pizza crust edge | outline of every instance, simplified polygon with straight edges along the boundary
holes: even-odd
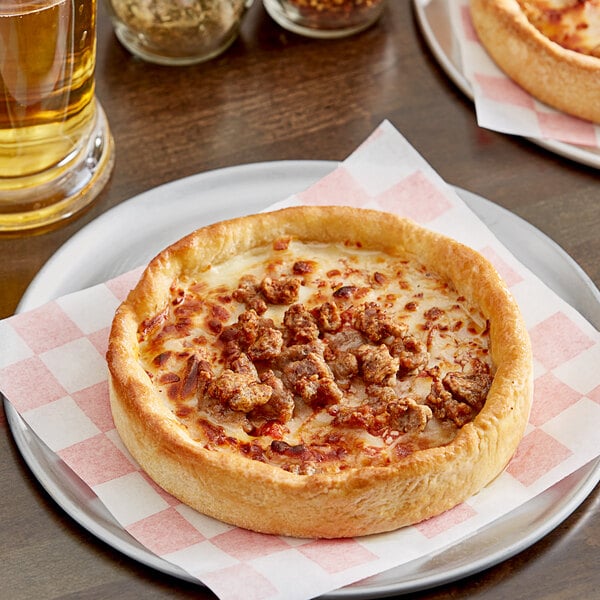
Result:
[[[198,230],[162,252],[148,266],[139,283],[117,311],[110,336],[107,358],[110,374],[110,400],[115,424],[125,446],[155,482],[186,504],[221,521],[263,533],[315,538],[351,537],[387,531],[413,524],[452,508],[479,491],[504,469],[521,439],[529,414],[532,392],[532,373],[530,341],[517,305],[493,267],[480,254],[444,236],[426,230],[407,219],[376,211],[337,207],[299,207],[230,220]],[[137,325],[163,305],[173,277],[200,264],[221,260],[256,246],[293,234],[303,240],[338,242],[342,231],[344,239],[360,239],[366,247],[406,251],[452,281],[461,293],[477,304],[489,319],[492,355],[497,371],[485,405],[476,418],[462,428],[450,445],[415,452],[391,467],[368,467],[330,474],[299,475],[228,452],[212,452],[193,441],[157,395],[137,359]]]
[[[496,64],[513,80],[534,97],[554,108],[585,120],[600,124],[600,59],[565,48],[545,36],[529,21],[516,0],[470,0],[470,11],[474,27],[482,44]]]

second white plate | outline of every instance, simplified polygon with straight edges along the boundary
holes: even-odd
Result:
[[[473,100],[473,93],[470,85],[462,71],[459,46],[452,30],[449,11],[448,0],[413,0],[414,7],[418,22],[425,39],[437,61],[448,76],[469,99]],[[535,138],[526,138],[531,142],[556,154],[591,167],[600,168],[600,150],[583,146],[574,145],[554,140],[547,140]]]

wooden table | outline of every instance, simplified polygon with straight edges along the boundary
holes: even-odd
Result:
[[[411,4],[405,0],[391,2],[379,24],[358,36],[336,41],[314,41],[287,33],[272,22],[258,0],[249,12],[239,39],[222,57],[202,65],[183,68],[154,67],[131,57],[119,44],[101,6],[99,11],[98,36],[97,93],[108,116],[116,143],[116,165],[112,178],[92,209],[70,224],[44,235],[0,239],[0,318],[12,315],[25,289],[48,258],[81,227],[111,207],[157,185],[200,172],[243,163],[289,159],[343,160],[383,119],[389,119],[447,181],[481,195],[523,217],[561,245],[600,286],[600,200],[599,171],[554,155],[524,140],[477,128],[472,103],[449,81],[432,56],[417,27]],[[13,600],[37,598],[211,598],[206,590],[148,569],[105,545],[63,513],[26,468],[2,416],[0,420],[0,473],[3,491],[0,497],[0,596]],[[576,512],[545,538],[511,559],[467,579],[410,596],[423,599],[478,598],[598,598],[600,545],[600,488],[596,489]]]

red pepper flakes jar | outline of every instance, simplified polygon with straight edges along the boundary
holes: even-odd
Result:
[[[263,0],[264,7],[269,14],[279,25],[292,32],[311,37],[320,38],[333,38],[342,37],[354,34],[365,29],[374,23],[380,16],[387,0]]]

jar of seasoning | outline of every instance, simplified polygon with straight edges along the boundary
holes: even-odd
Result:
[[[333,38],[342,37],[357,33],[372,25],[380,16],[384,8],[386,0],[263,0],[264,7],[269,14],[279,25],[292,32],[315,38]]]
[[[242,19],[254,0],[105,0],[117,38],[131,53],[149,62],[167,65],[187,65],[206,61],[222,53],[231,45],[238,35]]]

